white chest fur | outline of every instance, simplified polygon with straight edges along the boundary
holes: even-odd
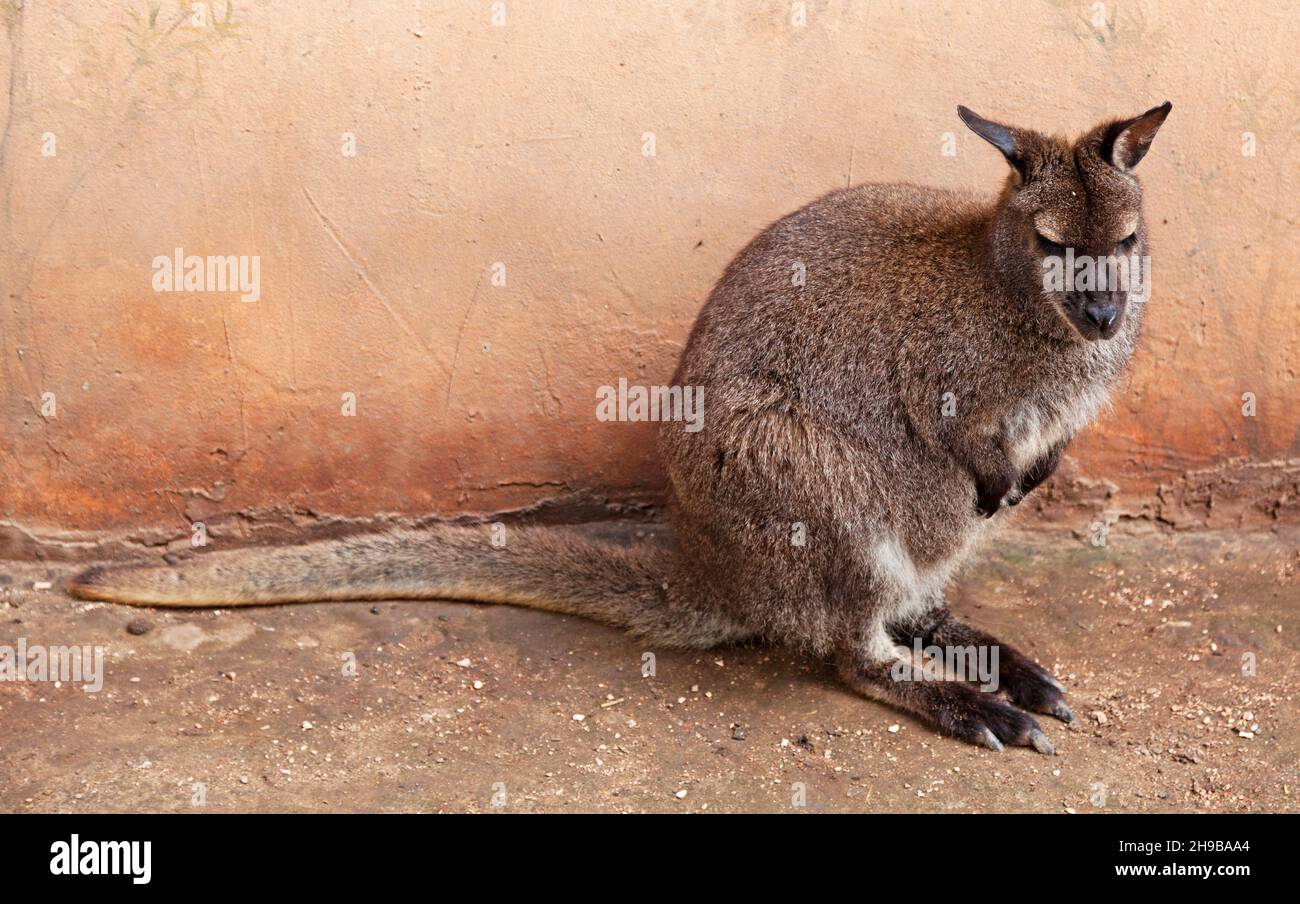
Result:
[[[1013,465],[1020,470],[1027,468],[1059,443],[1067,440],[1090,421],[1107,401],[1107,387],[1102,384],[1090,384],[1075,392],[1038,396],[1025,401],[1003,424]]]

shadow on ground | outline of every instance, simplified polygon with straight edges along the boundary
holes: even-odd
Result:
[[[60,590],[71,567],[0,561],[0,643],[104,645],[105,686],[96,694],[69,683],[0,682],[0,810],[11,811],[1039,811],[1043,812],[1297,810],[1300,530],[1273,533],[1113,534],[1103,549],[1060,534],[1006,533],[955,586],[949,599],[956,613],[1037,657],[1064,682],[1078,720],[1069,727],[1043,719],[1058,755],[1048,758],[1020,748],[997,754],[936,736],[916,719],[840,689],[827,665],[758,646],[688,654],[649,650],[617,632],[572,618],[505,607],[447,603],[328,604],[218,611],[156,611],[74,601]],[[655,653],[654,677],[642,676],[643,654]]]

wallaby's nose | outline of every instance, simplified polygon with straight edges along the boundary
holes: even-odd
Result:
[[[1116,306],[1109,304],[1087,305],[1084,310],[1087,318],[1103,332],[1109,328],[1115,321],[1118,315]]]

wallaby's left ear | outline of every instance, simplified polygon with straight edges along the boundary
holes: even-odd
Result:
[[[1103,151],[1104,158],[1121,170],[1126,171],[1132,169],[1146,154],[1155,136],[1173,106],[1167,101],[1162,104],[1133,119],[1117,123],[1108,131],[1107,138]]]
[[[1018,146],[1015,131],[1010,127],[985,119],[964,106],[958,105],[957,111],[960,118],[971,130],[997,148],[1014,168],[1024,174],[1023,149]]]

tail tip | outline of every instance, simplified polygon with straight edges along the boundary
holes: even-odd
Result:
[[[107,588],[108,583],[107,578],[108,571],[106,567],[97,565],[84,570],[67,581],[67,591],[75,597],[86,599],[98,599]]]

